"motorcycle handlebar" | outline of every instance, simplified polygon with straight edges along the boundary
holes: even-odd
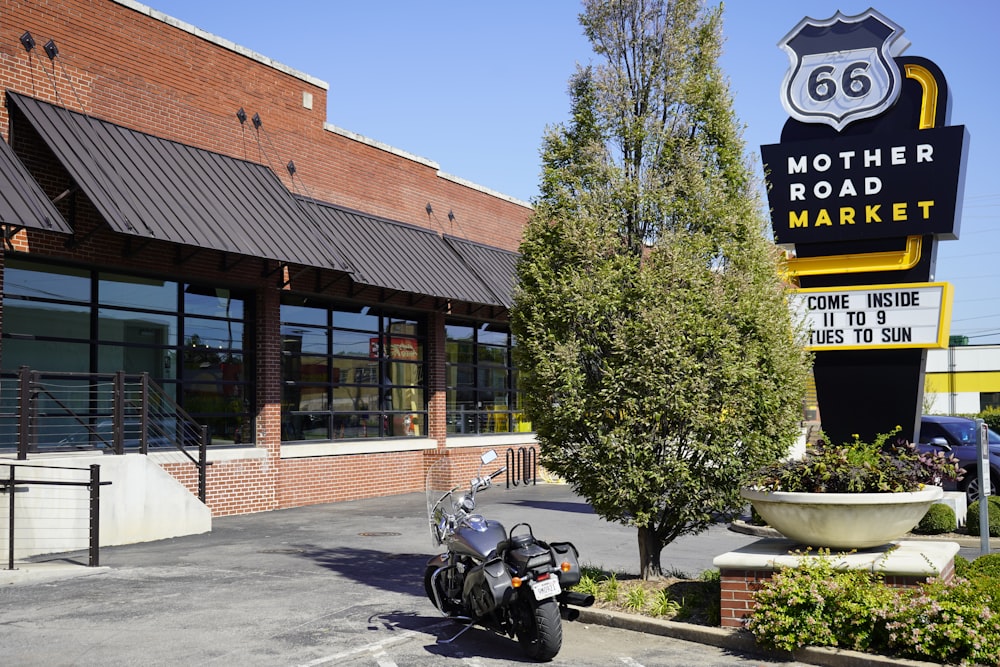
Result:
[[[490,481],[506,471],[508,467],[504,466],[499,469],[490,475],[489,477]]]

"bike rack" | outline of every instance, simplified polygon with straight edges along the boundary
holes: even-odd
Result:
[[[518,449],[508,448],[506,454],[507,474],[506,485],[508,489],[512,486],[517,487],[520,483],[537,485],[537,450],[533,447],[519,447]]]

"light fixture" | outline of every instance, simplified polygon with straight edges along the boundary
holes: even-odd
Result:
[[[291,176],[294,176],[296,172],[296,167],[294,163],[294,161],[290,160],[287,165],[286,167],[288,171]]]
[[[433,213],[433,209],[430,203],[428,202],[425,208],[426,211],[429,216]]]
[[[35,41],[29,31],[25,31],[20,38],[20,42],[26,51],[30,53],[35,46]]]
[[[262,121],[259,115],[259,113],[255,113],[253,117],[252,116],[252,121],[254,126],[259,129],[262,125]]]
[[[449,210],[448,214],[447,218],[448,216],[449,221],[454,222],[455,218],[455,215],[452,210]]]
[[[50,60],[54,60],[55,57],[58,56],[59,52],[58,48],[55,43],[51,38],[43,47]]]
[[[247,117],[245,110],[241,107],[236,113],[236,115],[241,124],[245,124]]]

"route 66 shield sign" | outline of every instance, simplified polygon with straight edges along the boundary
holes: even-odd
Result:
[[[851,122],[880,115],[895,103],[900,93],[900,72],[893,58],[901,54],[909,44],[901,38],[903,29],[872,8],[857,16],[847,16],[839,12],[822,22],[806,17],[777,44],[789,54],[791,64],[782,84],[782,104],[791,117],[802,122],[827,124],[839,131]]]

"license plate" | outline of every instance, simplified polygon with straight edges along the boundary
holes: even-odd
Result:
[[[536,600],[543,600],[560,594],[561,590],[558,578],[550,575],[547,579],[539,581],[532,581],[530,584]]]

